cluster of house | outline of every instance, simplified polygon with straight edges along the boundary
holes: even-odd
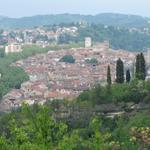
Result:
[[[12,30],[3,31],[2,35],[1,33],[1,37],[0,41],[1,40],[8,44],[7,45],[5,48],[5,50],[6,54],[10,53],[19,52],[21,51],[21,46],[24,44],[33,44],[33,43],[40,46],[45,47],[49,45],[50,43],[57,44],[59,37],[63,34],[67,34],[65,33],[72,35],[72,36],[77,34],[78,28],[75,26],[64,27],[56,26],[55,29],[46,29],[43,27],[39,27],[31,29],[15,29],[11,31]],[[1,45],[0,45],[2,48],[5,46]]]
[[[110,65],[111,69],[112,80],[115,81],[116,60],[120,57],[124,62],[126,68],[132,69],[134,60],[136,54],[122,50],[116,51],[109,48],[108,41],[98,45],[92,48],[73,48],[69,50],[54,51],[50,51],[46,54],[39,54],[28,58],[24,60],[17,61],[14,65],[21,67],[29,74],[30,80],[22,84],[20,90],[13,90],[6,95],[4,97],[2,102],[9,108],[19,107],[23,102],[27,103],[31,105],[35,103],[39,103],[42,104],[49,100],[68,98],[66,99],[72,99],[79,95],[83,91],[88,89],[99,83],[104,84],[106,83],[107,73],[107,66]],[[75,59],[75,63],[67,63],[58,61],[65,55],[72,55]],[[97,64],[87,63],[86,59],[93,59],[91,58],[97,59],[98,63]]]

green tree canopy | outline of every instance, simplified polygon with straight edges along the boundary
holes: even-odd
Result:
[[[75,60],[72,55],[67,55],[63,56],[60,60],[60,62],[73,63],[75,63]]]
[[[90,64],[94,64],[92,65],[97,64],[98,64],[98,60],[95,58],[89,58],[91,59],[86,59],[86,62]]]

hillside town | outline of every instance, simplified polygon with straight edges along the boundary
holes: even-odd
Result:
[[[46,54],[39,54],[28,58],[23,60],[20,60],[13,64],[15,66],[21,67],[28,73],[29,77],[29,81],[22,84],[20,89],[15,89],[11,90],[8,94],[4,96],[1,105],[5,110],[9,110],[12,108],[17,108],[21,106],[23,102],[27,103],[30,105],[37,103],[42,104],[49,100],[62,99],[66,98],[71,100],[78,96],[82,92],[92,87],[96,84],[100,83],[102,85],[106,85],[107,71],[107,66],[110,65],[111,69],[112,81],[115,82],[116,66],[116,62],[118,58],[122,59],[125,65],[125,70],[130,69],[132,76],[134,72],[134,66],[136,53],[133,53],[121,50],[116,51],[110,48],[108,40],[92,46],[92,39],[88,36],[85,40],[85,48],[73,48],[69,50],[50,51]],[[66,55],[70,55],[74,57],[75,63],[60,62],[61,58]],[[93,58],[97,60],[97,63],[87,63],[86,59],[87,60],[93,59]],[[148,54],[148,62],[150,56]],[[149,71],[147,78],[149,78]]]

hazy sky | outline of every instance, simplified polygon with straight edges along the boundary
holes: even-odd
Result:
[[[138,14],[144,16],[149,16],[150,18],[150,0],[0,0],[0,15],[8,16],[11,17],[15,17],[30,16],[40,14],[50,14],[67,13],[71,13],[90,14],[96,14],[106,12],[113,12],[129,14]]]

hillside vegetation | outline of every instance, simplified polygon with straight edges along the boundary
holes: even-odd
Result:
[[[60,36],[59,39],[59,44],[63,44],[64,43],[68,44],[72,42],[78,43],[83,42],[84,42],[86,36],[87,37],[91,37],[94,45],[94,43],[99,42],[103,42],[104,40],[108,40],[110,43],[110,47],[114,49],[122,49],[130,51],[139,51],[139,52],[148,50],[146,49],[150,47],[150,34],[144,33],[140,31],[132,31],[132,33],[129,29],[123,28],[119,28],[111,26],[104,27],[106,26],[99,24],[93,24],[91,25],[87,25],[84,27],[79,27],[79,29],[77,33],[77,36],[72,36],[68,34],[63,34],[63,36]]]
[[[149,18],[145,18],[140,16],[132,15],[115,14],[109,13],[102,13],[104,14],[99,14],[94,16],[92,15],[87,15],[71,14],[67,14],[49,15],[41,15],[30,17],[19,18],[15,18],[1,17],[0,22],[0,28],[31,28],[37,26],[50,25],[64,23],[81,22],[85,22],[89,23],[109,25],[113,26],[130,27],[149,27],[149,25],[148,21],[150,20]]]
[[[90,117],[88,122],[86,119],[86,115],[81,117],[79,113],[74,123],[70,125],[70,120],[56,120],[54,117],[50,107],[46,106],[35,106],[31,108],[25,105],[22,109],[17,112],[13,112],[4,116],[0,117],[0,149],[3,150],[54,150],[52,149],[59,150],[138,150],[136,149],[143,150],[143,149],[148,150],[150,147],[150,123],[149,112],[144,112],[138,113],[134,116],[130,117],[126,116],[112,119],[98,116]],[[88,124],[82,124],[85,120]],[[76,124],[78,120],[78,125]],[[77,125],[76,127],[72,125]]]

